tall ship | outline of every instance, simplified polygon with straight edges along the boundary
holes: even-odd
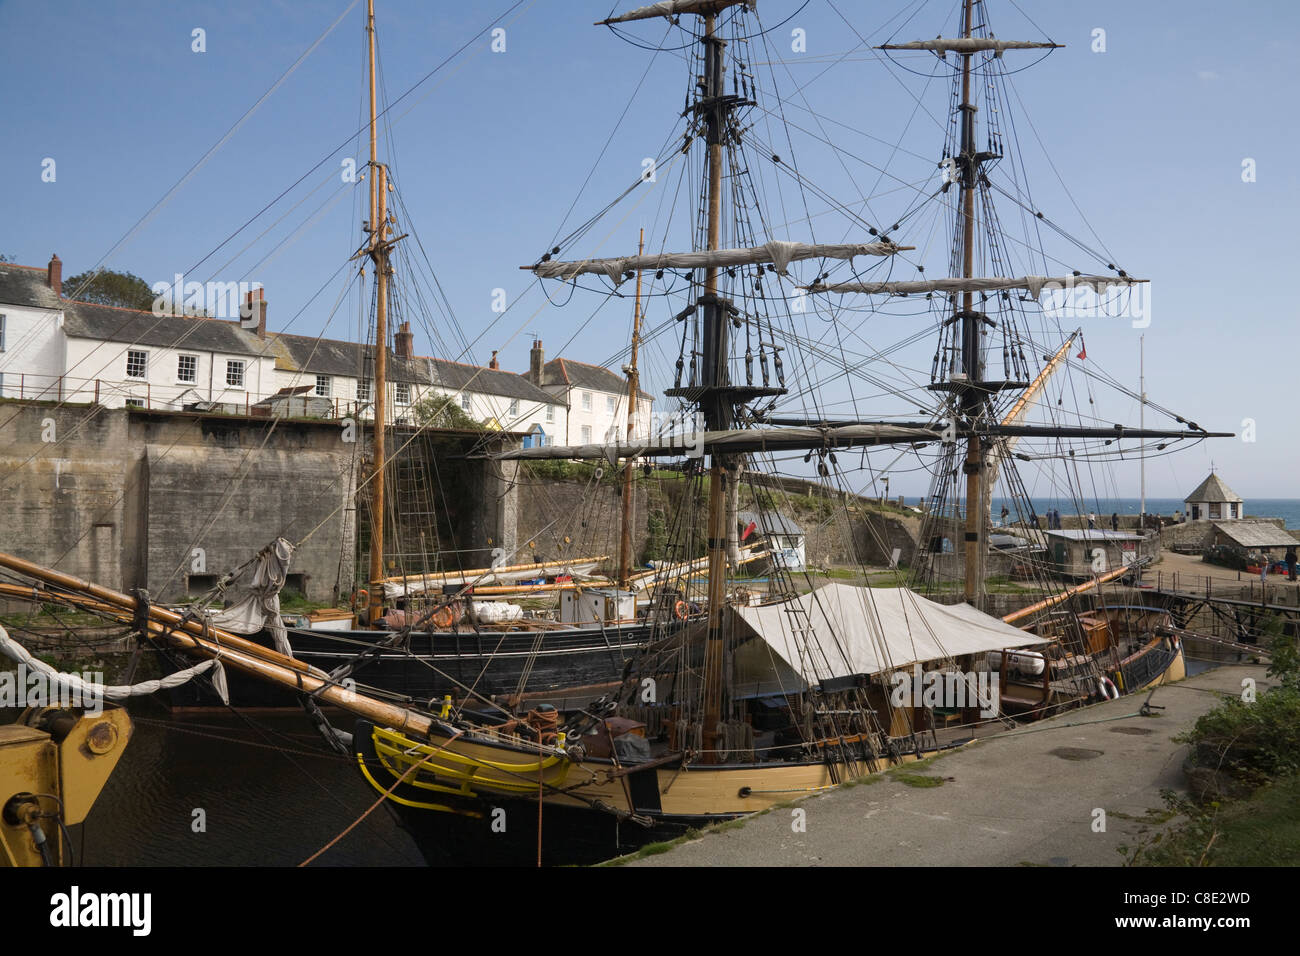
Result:
[[[945,37],[885,42],[878,52],[950,87],[944,142],[914,179],[898,215],[877,220],[812,183],[774,81],[761,79],[755,42],[767,34],[755,0],[669,0],[611,16],[597,24],[641,47],[677,51],[688,60],[686,105],[655,163],[656,171],[525,266],[561,302],[595,296],[617,301],[626,283],[637,284],[633,344],[672,342],[663,395],[673,406],[664,428],[594,444],[477,450],[497,462],[598,461],[634,481],[674,481],[687,490],[667,529],[669,558],[654,573],[650,603],[616,628],[617,657],[605,622],[567,628],[485,627],[468,611],[479,673],[502,667],[514,700],[488,699],[468,671],[458,677],[436,656],[457,639],[471,576],[456,580],[388,574],[380,519],[370,541],[366,622],[391,626],[340,632],[353,654],[313,664],[310,632],[292,631],[272,650],[205,614],[173,613],[5,554],[0,565],[23,578],[11,591],[136,623],[153,642],[299,694],[321,729],[408,828],[430,863],[474,863],[490,840],[500,861],[590,863],[655,839],[767,809],[967,742],[983,732],[1182,677],[1183,653],[1155,615],[1109,598],[1109,588],[1140,572],[1143,556],[1091,528],[1066,529],[1035,507],[1017,463],[1055,469],[1081,504],[1080,458],[1097,467],[1126,453],[1212,437],[1182,417],[1162,429],[1098,423],[1089,411],[1045,400],[1076,367],[1077,340],[1043,299],[1058,294],[1136,294],[1144,282],[1105,259],[1082,269],[1041,250],[1041,235],[1069,235],[1029,202],[1006,122],[1008,58],[1056,49],[1051,39],[1005,40],[993,32],[984,3],[964,0]],[[849,505],[855,474],[882,475],[904,457],[931,475],[916,552],[881,575],[867,568],[873,531]],[[842,529],[862,573],[840,581],[768,555],[763,578],[748,573],[754,536],[778,540],[791,497],[782,479],[810,481],[826,489],[825,525]],[[372,98],[371,213],[363,250],[376,278],[375,422],[382,423],[392,246],[401,237],[386,206],[387,174],[375,148]],[[621,256],[601,255],[602,235],[619,242],[620,202],[654,187],[664,196],[658,221]],[[445,682],[411,691],[367,683],[366,668],[388,655],[419,658]],[[279,541],[262,552],[254,597],[279,631],[274,593],[293,544]],[[992,601],[1003,574],[1038,585],[1042,599],[999,615]],[[388,445],[375,427],[366,490],[382,516]],[[533,666],[550,650],[588,656],[576,674]],[[1018,205],[1027,234],[1014,240],[995,210],[997,198]],[[1075,543],[1090,556],[1081,574],[1061,548]],[[926,275],[930,250],[940,248],[947,275]],[[996,542],[991,503],[998,487],[1009,504],[999,517]],[[319,706],[336,706],[358,719],[344,728]],[[667,25],[659,42],[637,32],[648,20]],[[1091,259],[1088,245],[1069,241],[1069,256]],[[624,558],[616,586],[632,578]]]

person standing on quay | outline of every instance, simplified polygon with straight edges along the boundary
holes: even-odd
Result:
[[[1297,552],[1295,546],[1290,546],[1285,555],[1285,559],[1289,580],[1294,583],[1297,579]]]
[[[1117,512],[1112,514],[1111,520],[1112,530],[1117,532],[1119,529],[1119,520]]]
[[[1089,529],[1095,529],[1095,521],[1096,517],[1095,513],[1089,512],[1087,520]]]

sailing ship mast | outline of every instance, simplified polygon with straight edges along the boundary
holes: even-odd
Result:
[[[368,0],[367,34],[368,40],[370,122],[369,134],[371,182],[368,230],[369,242],[365,251],[374,264],[376,288],[376,319],[373,400],[374,406],[372,448],[370,556],[369,567],[369,593],[374,596],[366,607],[369,624],[383,616],[383,583],[385,572],[383,560],[385,499],[385,461],[387,325],[388,281],[391,274],[389,253],[393,243],[384,239],[387,228],[387,169],[377,159],[377,102],[376,93],[374,0]]]
[[[639,375],[637,366],[641,319],[642,271],[638,269],[634,310],[634,322],[631,343],[630,363],[626,370],[628,382],[628,406],[626,432],[627,444],[631,446],[634,438],[635,418],[639,388]],[[618,587],[625,589],[629,586],[631,555],[631,531],[634,458],[629,456],[625,461],[623,483],[622,516],[619,562]],[[644,227],[639,231],[638,256],[644,255]]]

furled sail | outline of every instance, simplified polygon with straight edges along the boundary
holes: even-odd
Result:
[[[755,247],[681,253],[666,253],[568,262],[544,261],[529,267],[538,277],[570,279],[582,274],[604,274],[617,284],[636,271],[672,268],[692,269],[770,263],[779,274],[784,274],[790,262],[815,258],[852,259],[858,256],[887,256],[911,247],[898,246],[888,241],[852,244],[808,244],[775,240]]]
[[[1000,40],[993,37],[966,37],[964,38],[937,38],[932,40],[916,41],[900,44],[887,44],[878,48],[885,50],[926,50],[935,52],[942,56],[949,52],[955,52],[963,55],[992,50],[999,59],[1006,49],[1047,49],[1058,48],[1064,45],[1050,42]]]
[[[745,453],[750,452],[867,446],[881,444],[937,441],[944,437],[940,428],[872,423],[826,427],[752,428],[663,435],[645,441],[629,443],[616,442],[570,446],[553,445],[515,449],[482,455],[497,460],[533,460],[537,459],[610,460],[650,457],[698,457],[711,452]]]
[[[1034,276],[1012,277],[958,277],[937,279],[870,282],[848,282],[809,286],[806,290],[815,292],[882,294],[909,294],[939,292],[981,292],[1020,289],[1028,291],[1033,298],[1038,299],[1044,289],[1051,291],[1085,286],[1099,293],[1112,286],[1126,286],[1150,281],[1124,276],[1071,275],[1059,277]]]
[[[677,15],[693,13],[706,16],[714,14],[727,7],[742,4],[750,10],[756,9],[756,0],[660,0],[660,2],[637,8],[601,21],[596,25],[602,25],[661,17],[672,17]]]

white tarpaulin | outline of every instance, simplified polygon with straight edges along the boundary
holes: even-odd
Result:
[[[1048,643],[1042,639],[964,604],[941,605],[902,588],[869,589],[834,583],[783,603],[734,609],[737,616],[768,646],[756,641],[736,652],[737,680],[764,680],[774,669],[779,673],[788,669],[809,682],[847,676],[876,674],[921,662],[945,660],[963,655]]]

